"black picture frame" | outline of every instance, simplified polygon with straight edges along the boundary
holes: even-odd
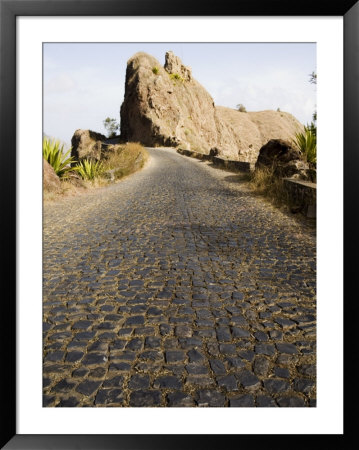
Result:
[[[329,438],[337,448],[346,448],[344,438],[350,439],[349,435],[354,431],[355,414],[346,416],[344,435],[167,435],[16,435],[16,232],[17,228],[16,191],[16,16],[343,16],[344,22],[344,234],[344,281],[346,333],[345,343],[354,342],[355,296],[354,284],[356,280],[356,255],[358,236],[358,225],[356,202],[357,171],[359,167],[359,153],[357,149],[359,137],[359,4],[354,0],[344,0],[332,3],[317,1],[290,2],[281,0],[257,0],[206,2],[183,0],[176,3],[160,0],[0,0],[0,137],[2,174],[0,178],[3,208],[1,254],[4,262],[2,272],[2,324],[1,329],[2,341],[2,399],[1,448],[12,449],[98,449],[169,449],[235,446],[250,444],[268,445],[270,441],[278,448],[294,444],[311,448],[318,445],[318,439]],[[354,373],[349,368],[350,362],[348,345],[344,348],[345,364],[345,374]],[[348,399],[351,389],[345,389],[345,405],[353,401]]]

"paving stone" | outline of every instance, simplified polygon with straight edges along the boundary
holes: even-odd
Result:
[[[88,375],[88,378],[103,378],[107,371],[104,367],[98,367],[91,370]]]
[[[161,392],[157,390],[140,390],[131,392],[130,397],[130,406],[137,407],[149,407],[160,406],[162,400],[161,396]]]
[[[162,376],[155,379],[154,384],[153,383],[154,388],[169,389],[180,389],[182,386],[181,380],[178,378],[174,376]]]
[[[249,331],[243,328],[236,327],[232,327],[232,334],[234,338],[237,338],[250,337],[250,335]]]
[[[258,331],[254,333],[255,339],[261,342],[269,341],[268,340],[268,334],[262,331]]]
[[[51,395],[45,395],[47,394],[43,395],[43,404],[42,402],[43,407],[48,407],[55,406],[55,396]]]
[[[145,340],[145,348],[159,348],[161,344],[161,339],[153,336],[147,336]]]
[[[77,383],[73,381],[64,379],[62,379],[52,387],[51,392],[59,393],[68,392],[72,390],[76,385]]]
[[[205,358],[204,354],[201,352],[195,349],[192,349],[187,353],[188,359],[190,363],[202,362]]]
[[[224,388],[228,391],[234,391],[238,390],[238,385],[236,377],[233,375],[227,375],[223,377],[218,377],[217,380],[219,386]]]
[[[86,396],[89,396],[93,394],[98,388],[102,383],[102,381],[95,381],[85,380],[78,385],[76,389],[77,391],[78,392]]]
[[[116,387],[123,388],[124,378],[123,376],[115,376],[111,378],[107,378],[103,383],[103,387],[105,388]]]
[[[255,407],[255,403],[254,398],[251,394],[247,394],[236,397],[230,398],[229,405],[231,407]]]
[[[300,374],[307,376],[315,376],[316,374],[316,366],[312,364],[303,364],[299,366],[298,365],[297,369]]]
[[[274,374],[276,377],[283,378],[290,378],[290,373],[288,369],[287,368],[275,367],[274,370]]]
[[[305,379],[295,379],[293,383],[293,387],[295,391],[301,392],[305,394],[309,394],[314,388],[315,387],[315,383],[313,380]]]
[[[191,397],[183,392],[179,391],[174,391],[176,392],[171,392],[167,394],[168,406],[173,407],[190,407],[195,406],[194,401]]]
[[[177,362],[181,362],[185,360],[186,359],[186,355],[184,351],[166,351],[165,354],[165,358],[167,363]]]
[[[256,357],[254,362],[253,365],[253,369],[255,374],[261,376],[267,376],[269,372],[270,365],[270,361],[265,357],[263,356],[259,356],[257,357]]]
[[[89,372],[89,370],[90,369],[81,367],[82,368],[75,369],[72,373],[72,377],[77,378],[84,378]]]
[[[294,396],[281,396],[276,399],[277,402],[280,407],[304,407],[306,406],[304,401],[302,398]]]
[[[225,359],[228,362],[228,366],[231,368],[236,368],[236,369],[245,367],[246,365],[246,363],[242,358],[238,357],[229,357]]]
[[[275,378],[271,379],[267,379],[263,381],[264,387],[269,393],[273,394],[281,392],[287,391],[290,387],[288,382],[284,380],[278,379],[273,379]]]
[[[227,371],[222,361],[218,359],[212,359],[210,360],[209,360],[212,371],[217,375],[222,375],[226,374]]]
[[[200,390],[197,394],[197,402],[198,406],[203,407],[221,407],[225,406],[225,396],[221,393],[217,391],[211,390]]]
[[[70,398],[60,399],[60,402],[55,406],[60,407],[75,407],[79,406],[79,402],[77,398],[75,397],[68,397]]]
[[[244,370],[238,374],[238,378],[242,387],[249,391],[256,390],[261,386],[261,383],[257,376],[255,375],[251,372],[247,370]]]
[[[259,407],[277,407],[277,405],[274,399],[271,397],[263,395],[257,395],[256,400],[256,405]]]
[[[84,356],[84,352],[78,351],[70,351],[72,352],[68,352],[66,356],[66,362],[75,362],[80,361],[83,356]]]
[[[93,365],[102,364],[106,363],[108,359],[106,355],[102,353],[90,353],[86,354],[82,361],[83,364],[87,366],[88,365]]]
[[[194,363],[192,363],[185,366],[185,367],[188,373],[194,375],[199,375],[204,374],[208,375],[208,368],[205,366]]]
[[[118,389],[114,388],[115,389],[100,389],[96,395],[95,400],[95,405],[101,406],[105,406],[109,404],[116,404],[116,406],[123,403],[124,397],[124,395],[122,389]]]
[[[43,225],[43,307],[44,393],[50,406],[113,407],[154,406],[253,406],[253,395],[257,406],[295,406],[303,401],[305,406],[314,406],[316,339],[316,228],[297,216],[286,215],[250,193],[243,183],[228,182],[228,172],[219,170],[205,162],[200,164],[169,149],[149,149],[153,164],[117,183],[98,190],[44,204]],[[71,226],[64,227],[64,216]]]
[[[255,353],[264,355],[271,356],[275,354],[276,353],[275,346],[271,344],[258,344],[256,345],[255,346]]]
[[[193,331],[191,327],[183,325],[184,326],[176,326],[175,329],[175,335],[178,337],[191,337],[193,333]]]
[[[277,343],[276,346],[278,351],[282,353],[290,354],[294,354],[298,353],[298,349],[297,348],[294,344],[286,343]]]

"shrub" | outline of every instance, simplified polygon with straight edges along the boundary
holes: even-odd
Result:
[[[155,66],[155,67],[152,68],[152,72],[156,75],[158,75],[159,71],[159,68]]]
[[[103,171],[103,163],[99,161],[95,161],[86,159],[84,159],[76,166],[74,168],[80,175],[84,180],[93,180],[101,175]]]
[[[304,127],[304,132],[296,133],[293,143],[302,153],[307,162],[311,163],[314,166],[316,166],[317,158],[316,132],[313,131],[313,129],[307,126],[308,127]]]
[[[182,76],[177,73],[174,73],[170,74],[170,76],[171,80],[175,82],[177,81],[184,82],[184,80]]]
[[[247,111],[244,105],[243,104],[239,104],[236,106],[238,111],[243,112],[247,112]]]
[[[43,144],[43,156],[47,161],[53,168],[56,174],[61,178],[65,178],[68,176],[68,172],[72,169],[70,164],[76,162],[72,156],[67,156],[71,153],[71,148],[64,154],[64,145],[61,145],[60,140],[51,140],[44,137]]]

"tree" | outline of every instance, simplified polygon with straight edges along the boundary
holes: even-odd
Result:
[[[243,112],[247,112],[245,106],[242,104],[237,104],[236,107],[238,111]]]
[[[106,130],[107,130],[108,138],[110,138],[116,136],[116,130],[117,132],[120,128],[120,124],[117,121],[117,120],[113,118],[107,117],[103,122],[103,124]]]
[[[316,129],[317,115],[317,111],[315,110],[312,116],[313,121],[310,126],[313,133],[316,135]],[[317,73],[316,73],[313,71],[309,76],[309,82],[316,85],[317,83]]]
[[[310,83],[315,84],[317,84],[317,75],[314,71],[309,75],[310,79]]]

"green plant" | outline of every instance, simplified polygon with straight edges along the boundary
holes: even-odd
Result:
[[[170,76],[171,80],[175,82],[177,81],[184,82],[184,80],[182,76],[177,73],[174,73],[170,74]]]
[[[316,166],[317,149],[316,140],[316,132],[314,133],[308,126],[304,128],[304,132],[296,133],[293,142],[296,147],[300,150],[307,161],[315,166]]]
[[[95,161],[86,159],[84,159],[76,166],[74,168],[80,175],[84,180],[93,180],[101,175],[103,171],[103,163],[99,161]]]
[[[70,170],[72,170],[71,163],[76,162],[72,156],[67,156],[71,153],[71,148],[64,154],[64,145],[58,140],[51,140],[47,138],[44,138],[43,143],[43,156],[46,161],[52,166],[56,174],[57,175],[62,178],[66,178]]]
[[[243,112],[247,112],[247,111],[244,105],[242,104],[238,104],[236,107],[238,111]]]
[[[158,75],[159,71],[159,68],[156,66],[152,68],[152,72],[156,75]]]

